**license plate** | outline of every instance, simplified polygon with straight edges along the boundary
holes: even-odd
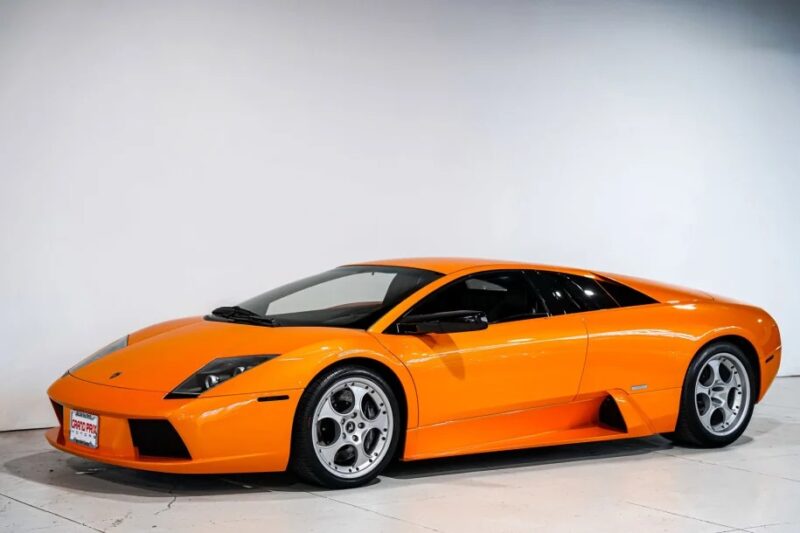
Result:
[[[98,448],[99,416],[76,410],[70,410],[70,441],[93,448]]]

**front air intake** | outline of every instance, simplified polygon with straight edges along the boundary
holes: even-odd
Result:
[[[64,406],[56,402],[51,399],[51,403],[56,415],[59,425],[59,429],[57,439],[58,444],[64,444],[65,439],[64,436]]]
[[[189,452],[180,436],[169,421],[165,420],[139,419],[129,419],[129,425],[133,444],[140,456],[159,458],[191,459]]]

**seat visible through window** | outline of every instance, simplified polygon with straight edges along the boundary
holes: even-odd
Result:
[[[455,282],[433,293],[417,305],[409,314],[425,314],[459,310],[483,311],[487,316],[490,323],[494,323],[546,315],[546,311],[542,302],[533,291],[530,285],[521,272],[515,271],[501,271],[476,274]]]

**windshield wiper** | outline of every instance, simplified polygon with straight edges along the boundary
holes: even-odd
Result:
[[[260,325],[275,326],[281,325],[275,320],[245,308],[238,306],[225,306],[214,309],[211,314],[215,316],[224,318],[234,322],[248,323]]]

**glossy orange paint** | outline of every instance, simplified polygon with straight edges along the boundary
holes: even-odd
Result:
[[[569,268],[487,260],[430,258],[378,261],[364,264],[417,267],[440,272],[443,276],[404,300],[365,331],[322,327],[263,327],[207,321],[198,316],[164,323],[130,334],[128,346],[57,380],[47,391],[52,401],[64,408],[62,420],[68,420],[70,408],[100,415],[99,449],[91,449],[69,441],[66,423],[47,432],[47,438],[55,447],[77,455],[127,467],[169,472],[202,473],[281,471],[288,466],[295,409],[304,390],[317,374],[344,360],[367,362],[395,378],[406,413],[406,440],[401,459],[408,460],[574,442],[628,438],[670,431],[675,427],[682,381],[692,357],[708,342],[728,336],[751,350],[759,368],[759,399],[765,394],[778,370],[781,357],[780,335],[774,320],[761,309],[701,292],[633,278]],[[493,324],[485,330],[453,334],[399,335],[386,330],[423,297],[456,279],[475,272],[511,269],[553,270],[591,277],[601,275],[625,283],[656,299],[660,303]],[[281,355],[193,399],[165,399],[164,394],[215,357],[252,354]],[[192,459],[167,459],[142,456],[133,445],[127,419],[169,419],[186,444]],[[600,407],[608,397],[614,400],[625,422],[625,429],[607,427],[599,422]],[[287,397],[280,401],[257,401],[266,396]]]

